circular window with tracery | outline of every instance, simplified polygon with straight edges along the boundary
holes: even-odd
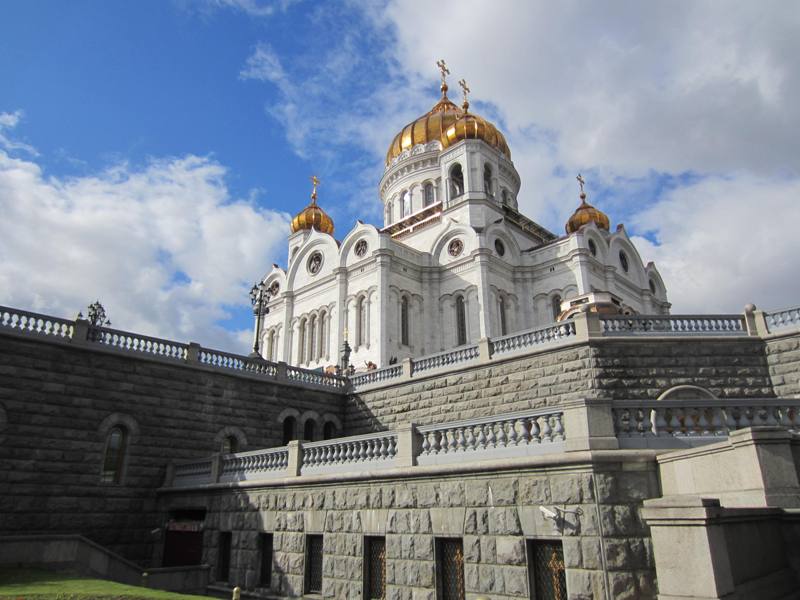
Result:
[[[498,255],[502,257],[505,253],[505,247],[503,243],[500,239],[496,239],[495,242],[495,249]]]
[[[317,274],[320,270],[322,265],[323,258],[321,252],[315,252],[308,258],[307,268],[309,272],[313,275]]]
[[[279,283],[275,280],[269,287],[268,291],[269,291],[270,296],[275,297],[279,293],[280,287]]]
[[[449,243],[448,248],[448,252],[450,256],[455,257],[459,256],[463,251],[464,245],[461,239],[454,239]]]
[[[354,249],[355,253],[358,257],[362,257],[366,255],[368,247],[366,240],[359,240],[355,245]]]

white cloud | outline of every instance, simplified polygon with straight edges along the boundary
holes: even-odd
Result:
[[[15,128],[21,120],[23,116],[23,111],[19,110],[12,113],[4,112],[0,113],[0,148],[10,151],[21,150],[33,156],[38,156],[37,150],[32,146],[18,140],[13,140],[7,135],[6,131]]]
[[[290,6],[300,0],[283,0],[271,1],[249,0],[202,0],[199,4],[199,8],[207,11],[215,9],[230,9],[242,12],[250,16],[260,18],[273,16],[276,12],[283,12]]]
[[[229,317],[227,307],[246,304],[249,284],[260,276],[287,237],[288,216],[258,207],[250,201],[230,198],[225,182],[226,168],[209,158],[190,156],[153,160],[139,169],[122,163],[92,176],[61,178],[46,175],[38,163],[0,152],[0,303],[70,317],[99,297],[115,326],[128,330],[246,352],[248,348],[240,342],[249,337],[249,331],[228,331],[216,323]]]

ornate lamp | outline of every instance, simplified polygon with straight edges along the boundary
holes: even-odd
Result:
[[[270,291],[262,280],[252,286],[250,293],[250,299],[257,319],[253,349],[249,357],[258,359],[262,358],[260,352],[260,340],[262,320],[262,316],[268,314],[269,310],[267,306],[271,297]]]

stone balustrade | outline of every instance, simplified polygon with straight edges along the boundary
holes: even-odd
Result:
[[[780,426],[792,432],[800,432],[800,399],[709,399],[695,400],[634,400],[614,401],[612,409],[615,433],[621,448],[676,448],[694,446],[715,442],[726,437],[733,431],[753,426]]]
[[[748,336],[744,315],[678,315],[660,316],[638,315],[623,316],[599,315],[603,336],[641,336],[645,335],[654,336],[685,336],[689,335],[716,336]]]
[[[212,480],[212,475],[214,458],[212,457],[172,462],[168,471],[167,480],[176,487],[187,487],[204,484]]]
[[[309,474],[351,470],[355,468],[372,467],[383,468],[392,466],[397,453],[398,440],[396,432],[389,431],[357,436],[314,442],[303,443],[300,472],[304,475]]]
[[[771,332],[788,328],[796,328],[800,327],[800,307],[796,307],[787,309],[770,312],[764,312],[764,315],[768,329]]]
[[[554,324],[489,340],[492,355],[504,355],[534,347],[574,338],[576,334],[576,322],[572,320]]]
[[[7,330],[26,334],[67,339],[72,338],[74,321],[54,317],[7,307],[0,306],[0,330]]]
[[[288,449],[284,447],[224,455],[219,458],[221,463],[219,482],[247,481],[256,479],[260,480],[275,477],[285,476],[285,472],[289,464],[289,458]]]
[[[477,359],[479,355],[478,345],[462,346],[446,351],[420,358],[412,361],[412,373],[420,373],[435,369],[457,365]]]
[[[124,351],[142,353],[170,359],[186,360],[188,352],[188,345],[168,340],[106,328],[94,328],[89,330],[89,341]]]

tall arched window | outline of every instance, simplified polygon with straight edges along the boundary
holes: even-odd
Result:
[[[315,441],[316,427],[316,422],[310,418],[305,421],[304,428],[304,435],[303,437],[305,441]]]
[[[424,187],[424,206],[428,206],[434,203],[434,189],[432,183],[427,183]]]
[[[335,423],[331,421],[327,421],[324,425],[323,432],[323,439],[327,440],[335,438],[337,432]]]
[[[392,223],[393,219],[393,205],[391,201],[389,201],[386,205],[385,223],[388,225]]]
[[[238,452],[238,439],[233,435],[226,435],[222,440],[220,451],[223,454],[227,454],[234,453]]]
[[[306,320],[304,317],[300,322],[298,336],[298,363],[302,365],[305,361],[306,351],[305,353],[306,339]]]
[[[356,314],[356,348],[363,346],[366,342],[367,335],[366,328],[367,330],[366,298],[363,296],[358,299]]]
[[[320,359],[324,356],[327,348],[327,338],[326,334],[327,324],[327,312],[323,309],[320,313],[319,322],[319,337],[317,352],[317,358]]]
[[[485,164],[484,169],[484,190],[488,196],[493,196],[492,170],[490,164]]]
[[[411,196],[410,191],[404,191],[402,194],[402,207],[403,217],[410,215],[412,211]]]
[[[292,440],[296,439],[296,419],[292,416],[288,416],[283,422],[283,428],[282,445],[286,445]]]
[[[553,320],[557,320],[561,312],[561,305],[562,301],[561,296],[557,295],[552,298],[552,308]]]
[[[409,315],[408,298],[404,296],[401,300],[401,344],[407,346],[409,345]]]
[[[316,349],[318,336],[317,335],[317,319],[316,315],[312,315],[309,319],[308,326],[309,348],[307,362],[313,362],[316,358]]]
[[[127,442],[127,430],[122,426],[118,426],[113,427],[108,433],[106,441],[101,478],[101,482],[119,484],[122,480],[122,474],[125,461],[125,457]]]
[[[271,329],[268,334],[267,355],[268,360],[274,361],[276,352],[276,331],[273,329]]]
[[[456,321],[457,345],[461,346],[467,343],[466,309],[464,298],[463,296],[458,296],[455,303]]]
[[[460,164],[455,164],[450,170],[450,198],[452,199],[463,195],[464,191],[464,180],[462,168]]]
[[[501,296],[499,299],[499,315],[500,321],[501,335],[507,335],[507,331],[506,310],[504,298]]]
[[[507,190],[503,189],[501,195],[501,200],[503,205],[508,205],[509,203],[509,195]]]

